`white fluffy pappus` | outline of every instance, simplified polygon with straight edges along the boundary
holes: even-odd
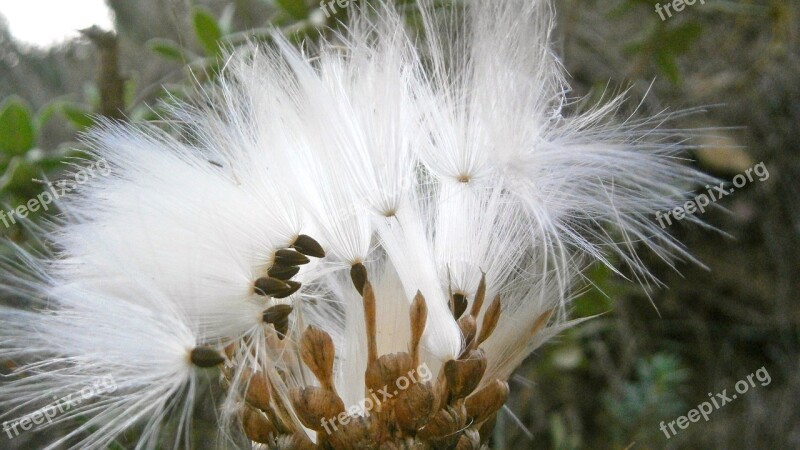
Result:
[[[272,209],[268,200],[274,193],[265,189],[256,194],[239,186],[218,167],[210,163],[206,154],[188,149],[169,137],[139,130],[116,128],[96,131],[91,135],[95,150],[109,162],[111,174],[81,187],[81,191],[65,200],[62,207],[68,219],[52,239],[60,245],[62,257],[54,267],[66,279],[93,280],[111,292],[135,290],[141,285],[155,286],[189,311],[217,338],[233,338],[261,322],[260,317],[267,304],[266,298],[254,294],[254,281],[265,274],[272,262],[275,250],[290,246],[299,233],[299,218],[290,210]]]
[[[427,365],[438,384],[436,405],[459,405],[456,382],[478,377],[475,386],[499,389],[533,350],[570,325],[566,307],[587,264],[624,262],[643,285],[654,281],[636,252],[647,247],[668,263],[690,255],[650,217],[681,202],[690,186],[708,179],[678,159],[686,141],[661,123],[671,116],[613,121],[625,97],[570,115],[569,89],[560,62],[551,50],[552,4],[545,0],[474,1],[444,9],[422,1],[421,34],[412,36],[391,4],[353,6],[355,16],[342,33],[309,48],[298,49],[277,34],[269,47],[248,46],[230,56],[217,86],[202,90],[199,104],[174,103],[166,120],[170,133],[148,126],[108,124],[88,136],[93,153],[109,162],[112,174],[89,182],[63,203],[64,218],[47,240],[54,242],[58,253],[45,266],[31,265],[39,280],[28,285],[52,302],[44,312],[3,310],[3,316],[24,319],[3,333],[4,356],[41,360],[23,370],[34,375],[0,387],[0,393],[21,394],[8,404],[18,409],[43,399],[37,389],[68,391],[109,367],[125,396],[105,398],[86,410],[97,416],[74,433],[101,427],[81,443],[97,447],[140,419],[148,423],[140,448],[153,447],[165,411],[176,411],[187,431],[191,408],[192,400],[197,370],[186,361],[186,352],[203,343],[225,344],[231,361],[220,372],[229,394],[222,406],[224,437],[238,424],[255,441],[287,449],[273,440],[299,439],[328,445],[313,419],[317,411],[335,411],[361,400],[370,383],[364,374],[381,362],[410,360]],[[317,237],[329,255],[296,270],[303,289],[281,301],[257,295],[253,285],[272,269],[277,251],[291,247],[301,233]],[[32,333],[37,344],[25,350],[19,342]],[[415,329],[420,332],[419,352],[411,348]]]
[[[651,118],[615,121],[616,113],[625,100],[624,95],[609,99],[607,103],[570,115],[564,109],[570,102],[564,71],[549,41],[555,18],[550,0],[527,1],[473,2],[448,14],[436,14],[434,8],[423,8],[428,36],[425,46],[433,68],[421,95],[429,144],[420,148],[422,160],[432,173],[444,183],[502,184],[527,212],[526,223],[538,246],[548,252],[554,270],[562,276],[562,290],[570,278],[568,263],[576,251],[612,266],[614,255],[633,269],[638,279],[645,284],[653,280],[637,254],[637,247],[647,247],[668,263],[677,258],[692,259],[682,246],[654,223],[652,213],[681,203],[693,186],[711,179],[685,164],[680,155],[686,150],[685,139],[692,132],[667,129],[664,124],[679,114],[661,114]]]
[[[4,426],[9,434],[24,432],[20,427],[20,419],[40,417],[34,422],[37,430],[66,422],[72,427],[68,433],[48,444],[47,449],[67,448],[96,449],[106,448],[123,433],[133,428],[141,430],[136,449],[154,449],[165,444],[160,430],[168,423],[174,424],[174,447],[190,442],[193,410],[203,369],[192,364],[192,351],[204,344],[205,338],[197,324],[168,298],[154,289],[142,289],[128,297],[112,295],[44,275],[45,267],[28,257],[27,267],[16,280],[16,287],[7,284],[4,290],[29,300],[20,309],[0,308],[4,324],[0,332],[0,359],[18,362],[17,368],[5,377],[0,389]],[[43,278],[31,279],[31,273],[39,273]]]

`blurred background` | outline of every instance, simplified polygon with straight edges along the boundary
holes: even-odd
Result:
[[[573,82],[574,96],[603,103],[610,92],[628,91],[632,108],[640,104],[642,114],[703,108],[699,113],[681,116],[670,126],[715,130],[694,139],[693,164],[727,182],[762,162],[770,177],[756,179],[722,200],[702,217],[724,234],[674,223],[669,228],[706,267],[687,262],[673,269],[654,258],[647,262],[666,287],[648,292],[608,270],[597,268],[588,275],[593,287],[573,304],[574,317],[599,316],[567,332],[529,358],[511,382],[512,393],[507,412],[501,415],[493,441],[493,449],[800,449],[800,272],[800,24],[800,3],[795,0],[706,1],[664,10],[667,0],[555,0],[559,23],[553,37]],[[118,120],[158,120],[161,99],[193,95],[197,83],[212,83],[220,67],[221,48],[241,45],[249,40],[269,40],[269,30],[276,27],[296,41],[317,39],[325,26],[335,27],[350,12],[346,6],[328,17],[314,0],[0,0],[0,206],[7,212],[43,192],[42,178],[56,179],[70,157],[80,153],[79,134],[101,115]],[[659,423],[672,421],[709,399],[709,393],[734,392],[735,383],[763,368],[771,376],[768,385],[758,382],[740,397],[668,439]],[[0,444],[2,448],[40,449],[43,436],[29,433]],[[30,242],[25,230],[13,224],[0,226],[0,235],[23,246]],[[195,448],[212,448],[213,439],[199,434]],[[132,448],[133,436],[122,438],[117,448]],[[34,222],[48,217],[40,211],[29,215]],[[213,419],[210,405],[197,416]],[[412,11],[413,0],[397,2]]]

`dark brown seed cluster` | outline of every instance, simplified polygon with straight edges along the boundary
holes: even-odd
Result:
[[[241,422],[248,438],[269,448],[281,450],[298,449],[359,450],[432,449],[477,450],[486,448],[499,410],[508,398],[509,390],[505,380],[485,379],[487,361],[481,345],[495,330],[502,310],[499,295],[484,309],[486,282],[483,276],[472,302],[463,294],[451,294],[451,311],[457,320],[465,339],[465,348],[459,357],[444,363],[437,379],[416,380],[374,404],[367,415],[350,414],[334,385],[335,348],[331,337],[323,330],[309,326],[294,339],[285,339],[291,307],[287,305],[277,305],[264,312],[264,322],[275,326],[275,333],[268,334],[266,345],[284,355],[290,355],[316,378],[318,385],[292,389],[285,374],[276,369],[272,372],[246,373]],[[354,286],[361,293],[365,315],[368,361],[365,373],[365,399],[376,392],[401,385],[398,380],[420,368],[420,344],[427,322],[427,303],[421,292],[415,296],[409,310],[411,336],[407,352],[379,355],[376,340],[376,318],[379,305],[363,265],[357,264],[350,270]],[[300,261],[297,256],[281,257],[281,264]],[[233,367],[226,367],[223,372],[228,383],[234,372]],[[304,428],[316,431],[316,443],[308,437]],[[235,345],[227,348],[229,360],[234,361]],[[308,242],[294,247],[309,253]],[[288,388],[289,395],[277,395],[288,390],[276,388],[277,384]],[[542,329],[538,326],[532,332]]]
[[[400,381],[420,369],[420,344],[426,327],[428,311],[425,298],[418,291],[409,309],[411,335],[407,352],[378,355],[376,321],[379,306],[365,266],[358,262],[351,267],[351,279],[363,302],[367,347],[367,366],[364,374],[365,398],[373,397],[369,410],[354,414],[337,393],[334,383],[335,348],[331,337],[323,330],[310,326],[303,331],[289,329],[289,319],[293,309],[291,305],[277,304],[263,312],[263,322],[273,328],[268,330],[264,347],[298,372],[306,370],[317,379],[316,386],[292,388],[299,381],[275,366],[258,372],[244,371],[243,376],[241,423],[248,438],[271,449],[284,450],[360,450],[431,449],[476,450],[486,448],[498,412],[508,398],[509,390],[505,380],[486,379],[487,360],[481,346],[494,332],[502,311],[501,299],[497,295],[484,310],[487,280],[482,276],[475,297],[470,300],[465,293],[458,292],[450,294],[450,309],[460,328],[465,344],[461,355],[443,364],[437,379],[415,380],[401,385]],[[291,279],[311,257],[324,257],[323,248],[311,237],[301,235],[290,247],[275,252],[273,264],[264,276],[254,282],[255,293],[275,298],[284,298],[296,292],[301,284]],[[238,358],[253,356],[238,354],[239,343],[226,347],[227,363],[223,368],[223,386],[232,387]],[[226,358],[199,347],[192,352],[192,362],[201,367],[219,365]],[[538,333],[550,318],[549,312],[536,321],[532,334]],[[388,388],[394,393],[379,399],[374,394]],[[306,430],[315,431],[315,440],[309,437]]]
[[[261,295],[279,299],[285,298],[297,292],[301,287],[301,283],[291,280],[300,270],[300,266],[310,262],[308,257],[321,258],[325,256],[323,248],[316,240],[306,235],[299,235],[289,248],[279,250],[275,252],[272,265],[267,271],[267,275],[256,280],[254,284],[254,292]],[[288,330],[289,322],[288,318],[293,308],[288,305],[275,305],[264,312],[264,323],[273,325],[280,338],[284,337]]]

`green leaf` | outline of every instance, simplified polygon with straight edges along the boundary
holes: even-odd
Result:
[[[194,12],[193,21],[196,36],[206,52],[210,55],[219,55],[221,51],[219,42],[223,35],[221,30],[216,20],[211,13],[204,9],[200,8],[196,8]]]
[[[61,106],[61,111],[64,116],[76,130],[81,131],[95,125],[93,114],[80,106],[73,104],[66,103]]]
[[[674,55],[667,51],[663,50],[660,50],[655,53],[655,61],[660,70],[664,73],[673,84],[679,84],[681,79],[680,76],[680,71],[675,58]]]
[[[304,0],[275,0],[279,7],[282,9],[295,19],[299,20],[307,18],[310,12],[309,9]]]
[[[670,30],[660,39],[661,48],[667,49],[675,55],[679,55],[685,53],[690,50],[691,46],[701,35],[703,31],[702,25],[696,22],[690,22],[681,25]]]
[[[36,134],[33,119],[30,111],[26,104],[19,98],[13,97],[6,101],[0,112],[0,152],[7,156],[12,156],[21,155],[34,147],[36,139]]]
[[[0,192],[15,194],[20,197],[25,198],[30,198],[36,195],[41,189],[40,185],[35,184],[32,180],[39,175],[35,167],[24,159],[24,157],[18,156],[12,159],[0,180]]]
[[[35,128],[41,132],[43,128],[50,120],[58,115],[60,111],[60,105],[59,101],[50,101],[41,108],[39,110],[36,115],[35,120]]]
[[[150,49],[161,56],[167,59],[182,62],[187,61],[186,55],[183,49],[179,45],[178,43],[168,39],[155,38],[148,41],[147,44]]]

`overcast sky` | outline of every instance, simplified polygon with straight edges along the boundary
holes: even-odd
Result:
[[[0,15],[4,16],[12,34],[17,40],[40,47],[46,47],[79,35],[77,31],[95,24],[107,29],[112,28],[112,20],[110,11],[103,0],[0,0]]]

